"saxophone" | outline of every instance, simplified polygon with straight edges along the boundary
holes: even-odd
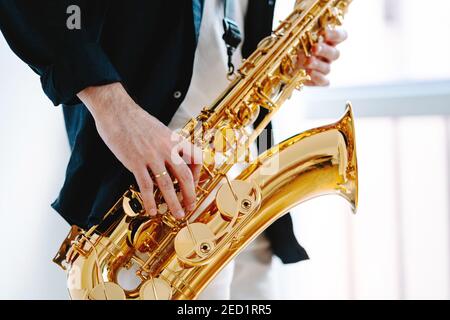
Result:
[[[296,69],[296,59],[300,49],[309,56],[311,48],[320,39],[323,28],[340,25],[351,0],[310,0],[297,2],[293,11],[270,36],[263,40],[253,54],[244,61],[229,86],[211,106],[204,108],[198,117],[188,122],[181,132],[184,137],[202,148],[204,159],[201,176],[197,189],[197,203],[195,209],[187,213],[183,220],[176,220],[168,211],[161,194],[157,188],[155,194],[159,215],[152,217],[146,215],[138,190],[131,186],[97,225],[85,231],[73,225],[53,261],[68,272],[68,287],[72,299],[195,299],[224,266],[272,223],[293,207],[312,198],[329,194],[336,194],[346,199],[355,211],[357,206],[357,164],[354,133],[354,122],[350,102],[343,117],[335,123],[303,132],[268,150],[253,161],[233,181],[227,174],[237,159],[248,158],[248,147],[257,139],[279,108],[292,94],[295,89],[300,89],[309,78],[304,70]],[[258,126],[251,132],[248,128],[255,120],[261,108],[265,109],[266,114]],[[128,274],[135,280],[135,284],[121,284],[121,274]]]

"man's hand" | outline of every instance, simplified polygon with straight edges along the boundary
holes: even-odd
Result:
[[[311,57],[306,57],[302,52],[299,57],[299,67],[306,69],[307,73],[311,77],[311,81],[307,81],[306,85],[311,86],[328,86],[330,83],[326,76],[330,73],[331,67],[331,63],[339,59],[340,53],[336,46],[347,39],[347,31],[337,28],[335,29],[327,29],[323,35],[323,40],[313,46]]]
[[[153,216],[157,214],[157,210],[154,195],[154,183],[157,184],[170,210],[176,218],[183,218],[185,214],[183,207],[178,198],[169,172],[178,180],[182,191],[184,208],[192,210],[196,201],[195,187],[198,181],[201,167],[201,154],[200,150],[176,134],[136,104],[119,83],[109,85],[86,88],[77,95],[87,106],[94,118],[98,132],[106,144],[123,165],[134,174],[142,196],[146,212]],[[153,173],[155,182],[149,172]]]

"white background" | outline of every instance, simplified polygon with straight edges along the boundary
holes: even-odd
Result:
[[[302,94],[296,94],[280,113],[275,124],[277,137],[281,140],[309,127],[328,123],[331,116],[325,107],[320,120],[314,107],[343,104],[338,98],[323,102],[321,98],[339,92],[336,96],[355,97],[362,107],[355,104],[360,180],[360,211],[354,217],[343,200],[331,197],[314,200],[293,211],[296,231],[311,257],[310,261],[290,266],[276,265],[283,298],[392,299],[435,298],[450,299],[449,162],[450,122],[443,107],[450,104],[445,88],[450,78],[450,3],[445,0],[354,0],[345,24],[351,38],[342,46],[342,57],[333,68],[331,89],[308,89]],[[69,153],[61,110],[52,106],[41,90],[38,77],[11,53],[4,40],[0,38],[0,215],[2,225],[0,236],[0,298],[34,299],[39,298],[66,299],[65,276],[51,261],[69,227],[49,206],[62,184]],[[421,116],[410,116],[407,111],[394,117],[385,111],[410,96],[431,94],[426,90],[443,84],[444,89],[434,95],[442,114],[427,115],[427,105],[411,102],[411,110],[420,110]],[[401,83],[412,88],[405,94],[381,99],[383,106],[365,103],[373,110],[369,118],[363,110],[364,99],[360,95],[372,88],[392,88],[393,83]],[[278,0],[277,14],[280,18],[290,10],[292,0]],[[315,110],[315,119],[304,119],[308,110]],[[419,85],[424,81],[428,82],[427,87]]]

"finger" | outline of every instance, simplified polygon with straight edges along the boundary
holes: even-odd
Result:
[[[195,186],[197,186],[199,182],[201,174],[202,166],[198,165],[188,165],[193,175],[194,183]]]
[[[188,165],[191,170],[193,177],[195,185],[198,183],[200,176],[203,161],[203,157],[202,150],[198,147],[186,141],[181,147],[180,154],[183,159]]]
[[[332,62],[336,60],[340,57],[340,51],[336,48],[325,43],[317,43],[313,48],[313,54],[317,57],[329,62]]]
[[[171,176],[168,173],[164,174],[166,172],[166,168],[164,164],[154,164],[149,166],[151,170],[155,176],[155,181],[157,184],[171,213],[172,213],[174,217],[179,219],[184,218],[185,214],[180,203],[176,194]]]
[[[309,86],[328,86],[329,84],[329,80],[322,74],[316,71],[310,71],[309,74],[311,78],[311,81],[306,82],[306,85]]]
[[[183,197],[183,202],[186,208],[190,211],[194,209],[196,202],[196,193],[193,175],[190,169],[187,164],[183,162],[184,163],[179,165],[175,165],[172,163],[168,163],[174,175],[177,179],[181,189]]]
[[[306,68],[311,71],[316,71],[324,75],[328,75],[329,74],[331,70],[330,63],[325,62],[315,57],[311,57],[310,59],[309,57],[307,64],[306,63]]]
[[[327,28],[325,32],[325,42],[329,44],[334,46],[346,40],[348,37],[347,31],[341,28]]]
[[[135,178],[139,188],[146,212],[152,216],[155,216],[157,213],[157,209],[154,197],[153,190],[153,182],[147,169],[146,168],[135,174]]]
[[[304,68],[304,67],[308,61],[308,58],[302,50],[299,50],[297,53],[297,59],[296,64],[297,68]]]

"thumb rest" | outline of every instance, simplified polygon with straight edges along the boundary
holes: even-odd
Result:
[[[68,285],[71,299],[195,299],[225,265],[271,224],[293,207],[309,199],[328,194],[336,194],[346,199],[356,212],[358,183],[353,117],[350,102],[343,117],[336,123],[306,131],[291,138],[270,149],[253,161],[249,161],[249,147],[261,134],[275,113],[295,89],[300,89],[309,78],[304,70],[295,68],[299,52],[309,56],[312,46],[320,40],[323,28],[339,26],[351,0],[312,0],[297,2],[294,10],[273,33],[259,44],[258,48],[242,65],[231,84],[209,108],[204,108],[198,117],[188,122],[180,134],[203,149],[203,166],[197,190],[197,203],[195,209],[186,213],[184,220],[177,220],[170,213],[159,190],[155,189],[155,199],[158,206],[158,216],[150,217],[146,213],[138,190],[132,185],[104,217],[101,223],[85,231],[74,225],[53,261],[68,271]],[[242,158],[251,163],[233,181],[228,176],[229,170]],[[252,132],[248,128],[258,116],[260,108],[267,109],[267,114]],[[122,271],[134,276],[135,285],[122,284],[120,280]],[[175,186],[179,191],[178,182],[174,181]]]

